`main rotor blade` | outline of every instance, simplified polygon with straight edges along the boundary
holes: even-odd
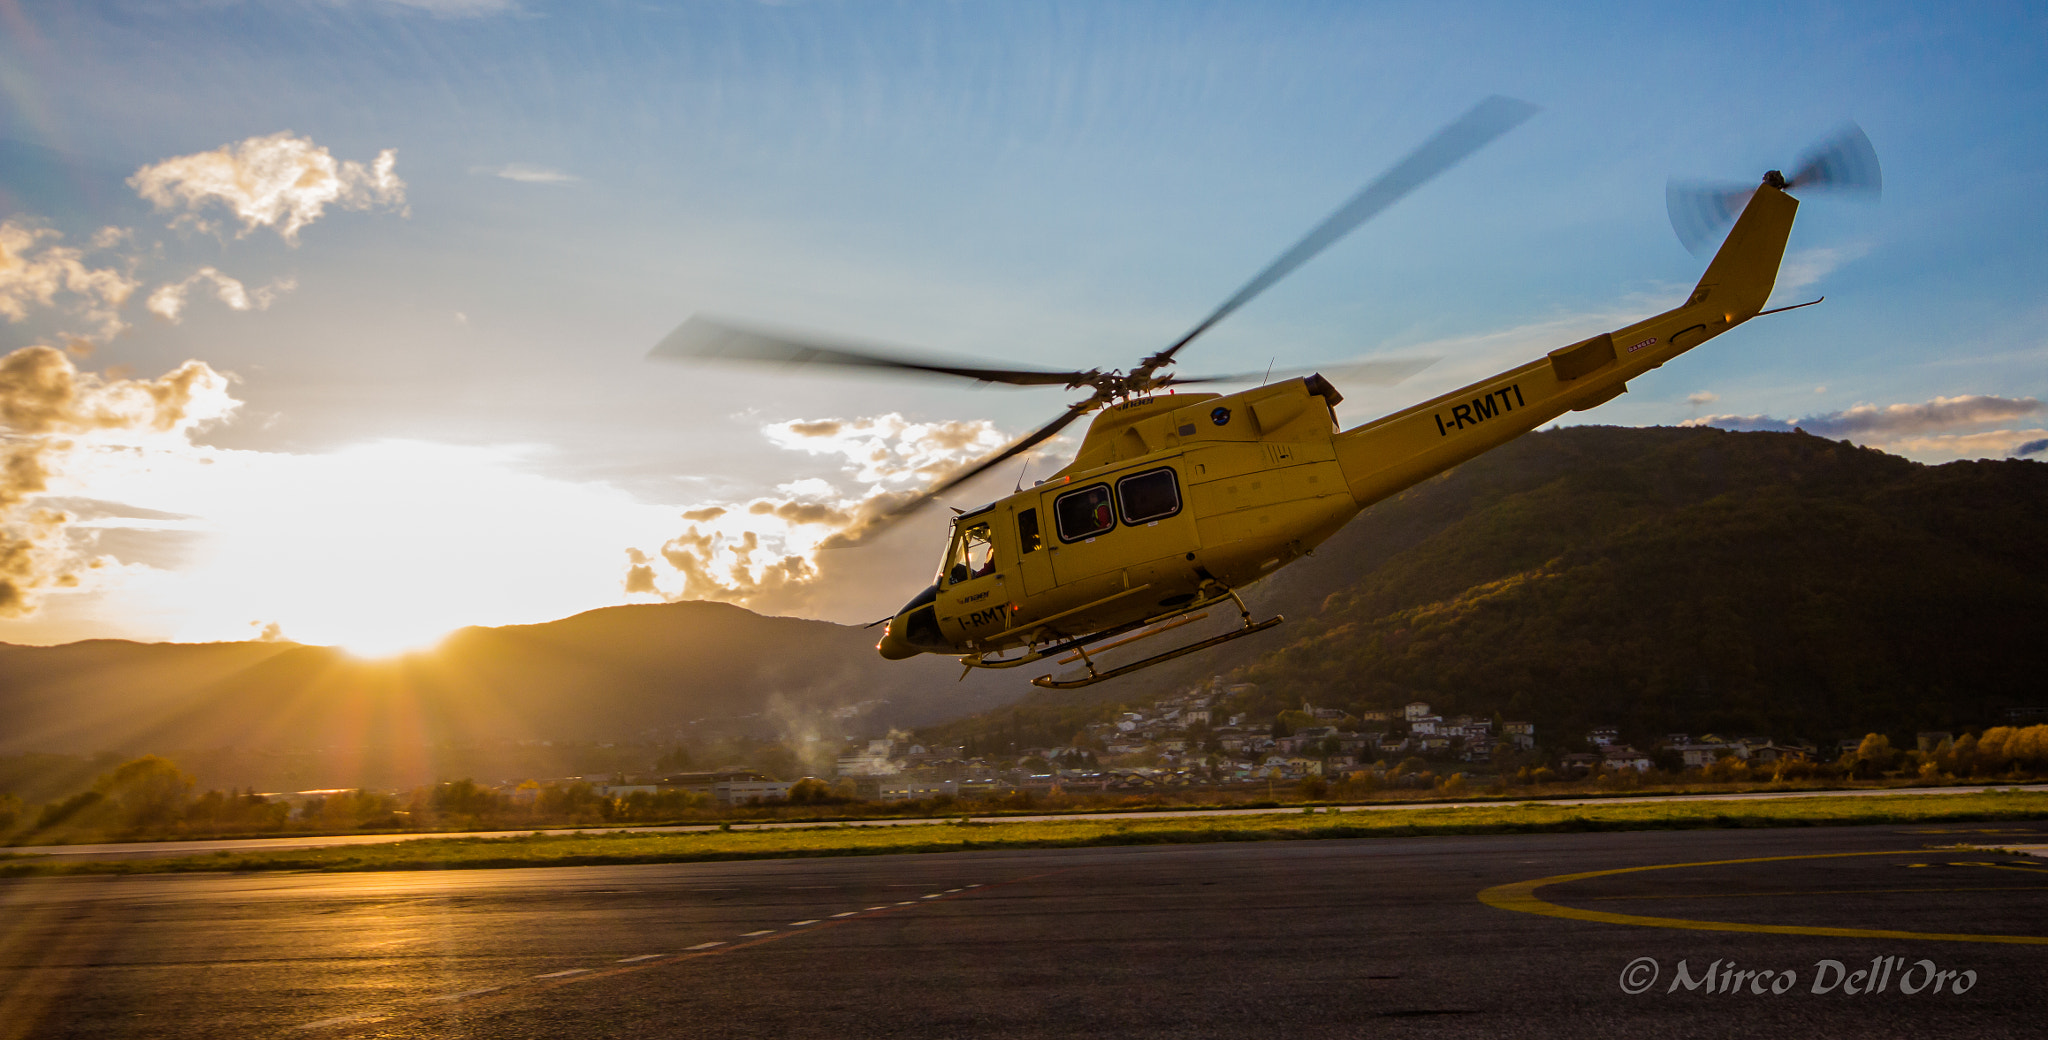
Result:
[[[1100,403],[1096,397],[1072,405],[1059,416],[1001,450],[949,475],[938,483],[909,499],[828,540],[828,547],[850,547],[861,543],[929,504],[945,493],[1047,440]]]
[[[1319,372],[1339,384],[1348,383],[1357,385],[1388,386],[1396,385],[1436,363],[1440,358],[1390,358],[1295,369],[1187,377],[1172,376],[1161,381],[1161,385],[1181,385],[1211,383],[1259,383],[1296,378]]]
[[[692,316],[649,351],[649,357],[676,360],[705,360],[794,367],[816,364],[915,372],[1014,385],[1077,386],[1095,373],[981,367],[971,361],[893,352],[869,347],[837,343],[799,333],[772,332],[730,325],[700,316]]]
[[[1537,113],[1537,106],[1495,94],[1431,137],[1413,152],[1361,190],[1171,346],[1147,359],[1133,374],[1148,374],[1172,359],[1188,343],[1366,221]]]

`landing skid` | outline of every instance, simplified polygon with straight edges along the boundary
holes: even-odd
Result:
[[[1030,679],[1034,686],[1052,689],[1076,689],[1111,679],[1277,626],[1285,619],[1277,615],[1264,621],[1246,622],[1245,626],[1235,630],[1106,671],[1098,672],[1091,659],[1083,658],[1088,670],[1088,677],[1070,680],[1056,680],[1050,674]]]
[[[1074,656],[1080,659],[1087,671],[1086,677],[1069,680],[1057,680],[1050,673],[1030,680],[1034,686],[1051,689],[1076,689],[1092,685],[1271,628],[1281,623],[1285,617],[1277,615],[1264,621],[1254,622],[1241,597],[1232,588],[1227,596],[1238,604],[1242,625],[1237,629],[1105,671],[1099,671],[1085,647],[1076,646]],[[1142,635],[1110,645],[1116,646],[1165,631],[1178,625],[1169,623]],[[1204,602],[1214,602],[1224,597],[1216,597]]]

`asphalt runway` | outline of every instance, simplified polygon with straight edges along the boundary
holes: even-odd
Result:
[[[1986,824],[1275,842],[611,867],[361,874],[72,877],[0,881],[0,1037],[1060,1037],[1566,1037],[1673,1036],[2042,1037],[2048,1023],[2048,861],[1965,847],[2048,841],[2048,824]]]

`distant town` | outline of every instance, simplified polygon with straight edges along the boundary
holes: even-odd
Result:
[[[1424,699],[1385,709],[1306,704],[1274,711],[1271,693],[1220,678],[1138,705],[1091,709],[1006,729],[1002,718],[962,720],[925,731],[835,742],[815,736],[800,743],[728,737],[701,744],[595,745],[585,750],[622,762],[641,756],[651,767],[580,776],[451,779],[406,790],[196,791],[195,780],[170,759],[146,755],[102,774],[92,788],[33,809],[12,794],[0,794],[0,840],[15,845],[144,837],[642,823],[765,818],[812,818],[1190,805],[1275,805],[1609,791],[1934,784],[1966,779],[2027,780],[2048,774],[2048,710],[2018,709],[1982,732],[1918,731],[1908,744],[1876,732],[1822,746],[1799,737],[1673,733],[1625,738],[1621,727],[1597,724],[1582,732],[1544,734],[1529,720],[1442,713]],[[1022,746],[1002,738],[1070,723],[1070,740]]]
[[[1228,684],[1220,677],[1197,688],[1158,698],[1147,707],[1086,724],[1071,744],[1012,748],[999,755],[964,755],[965,747],[922,743],[907,734],[852,743],[834,764],[834,790],[863,801],[891,801],[1185,789],[1255,791],[1320,798],[1342,784],[1349,795],[1385,788],[1441,788],[1458,791],[1606,778],[1622,783],[1659,775],[1707,780],[1805,780],[1834,775],[1875,778],[1912,764],[1914,777],[1935,779],[1972,764],[1956,761],[1957,734],[1945,731],[1918,732],[1911,748],[1895,748],[1887,736],[1871,734],[1822,747],[1807,739],[1752,735],[1666,733],[1638,748],[1614,726],[1598,726],[1539,745],[1537,727],[1529,721],[1461,714],[1445,716],[1420,699],[1397,708],[1348,710],[1305,703],[1267,718],[1232,708],[1258,691],[1251,684]],[[784,797],[795,782],[736,772],[673,777],[731,805],[745,799]],[[2048,751],[2030,735],[2014,743],[2024,761]],[[2015,722],[2048,718],[2048,710],[2014,712]],[[1965,760],[1974,755],[1978,739],[1965,735]],[[1554,755],[1541,748],[1577,747]]]

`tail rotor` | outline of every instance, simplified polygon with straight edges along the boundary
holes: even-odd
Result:
[[[1877,156],[1864,130],[1850,121],[1805,154],[1789,178],[1774,170],[1765,175],[1764,182],[1788,191],[1821,190],[1863,195],[1875,200],[1882,192],[1882,172]],[[1685,181],[1674,178],[1667,183],[1667,209],[1674,231],[1686,248],[1697,256],[1709,253],[1755,192],[1755,186],[1728,182]]]

